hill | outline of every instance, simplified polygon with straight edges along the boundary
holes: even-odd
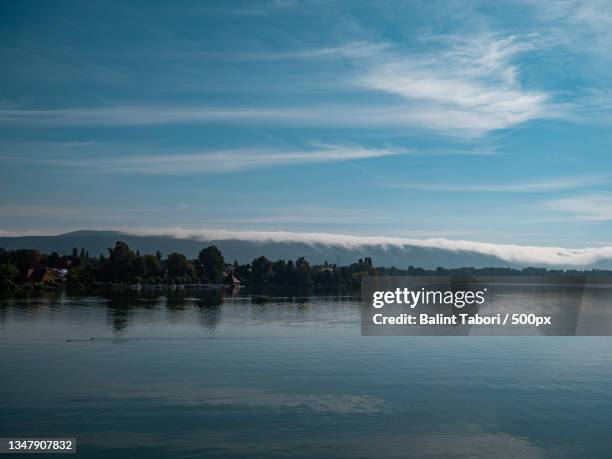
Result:
[[[439,266],[450,268],[469,266],[478,268],[487,267],[524,267],[531,263],[510,262],[496,256],[467,250],[451,250],[436,248],[414,246],[364,245],[357,247],[318,243],[238,240],[230,239],[217,240],[213,239],[208,240],[172,237],[168,236],[145,236],[123,233],[116,231],[92,231],[87,230],[49,236],[0,237],[0,247],[5,249],[34,248],[47,253],[55,251],[61,254],[70,254],[73,248],[85,248],[93,256],[107,253],[107,248],[113,246],[117,240],[124,241],[133,249],[145,253],[154,253],[159,249],[164,256],[172,252],[182,253],[191,258],[195,258],[200,250],[209,245],[217,245],[227,261],[248,262],[262,254],[271,259],[295,259],[302,256],[312,263],[317,264],[327,261],[331,263],[348,264],[366,256],[371,257],[377,266],[393,266],[404,268],[410,265],[427,269],[433,269]],[[602,261],[594,265],[600,268],[608,268],[612,265],[607,261]]]

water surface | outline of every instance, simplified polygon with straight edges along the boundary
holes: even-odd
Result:
[[[57,294],[0,301],[0,436],[77,437],[78,457],[105,458],[209,457],[230,458],[261,457],[346,458],[411,457],[609,457],[612,404],[612,339],[603,337],[361,337],[360,333],[360,304],[349,296],[253,296],[246,294],[182,291],[173,293],[84,296]]]

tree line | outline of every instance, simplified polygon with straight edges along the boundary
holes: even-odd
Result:
[[[237,278],[243,285],[252,286],[327,287],[359,287],[362,275],[413,275],[417,276],[436,275],[481,276],[543,276],[556,275],[611,276],[612,271],[594,270],[589,271],[567,270],[551,270],[544,268],[467,268],[451,269],[439,268],[431,270],[410,266],[406,269],[393,267],[374,267],[371,257],[366,257],[346,266],[327,263],[312,265],[303,257],[293,260],[271,260],[262,255],[249,263],[241,264],[236,261],[229,265],[216,245],[203,248],[195,259],[188,259],[185,255],[175,252],[163,257],[159,250],[154,254],[142,254],[129,248],[126,243],[120,241],[99,257],[91,257],[85,249],[74,249],[70,255],[60,255],[56,252],[46,254],[34,249],[0,250],[0,292],[10,292],[36,283],[28,275],[34,270],[61,271],[62,275],[43,282],[50,284],[63,284],[83,286],[122,284],[226,284]]]
[[[236,279],[246,285],[279,285],[309,287],[316,285],[335,286],[358,286],[361,275],[374,275],[378,272],[372,265],[371,257],[344,267],[328,264],[313,266],[303,257],[293,260],[282,260],[272,261],[262,255],[249,263],[241,264],[236,261],[231,264],[227,264],[220,250],[215,246],[204,247],[195,259],[188,259],[185,255],[175,252],[163,257],[159,250],[154,254],[142,254],[129,248],[126,243],[120,241],[99,257],[91,257],[86,250],[74,248],[71,255],[46,254],[34,249],[0,250],[0,291],[10,291],[33,284],[27,273],[34,269],[67,270],[65,277],[48,283],[66,283],[70,285],[117,284],[223,284]]]

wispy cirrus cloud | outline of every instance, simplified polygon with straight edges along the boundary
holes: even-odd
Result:
[[[430,183],[408,183],[399,185],[385,184],[384,187],[424,191],[494,193],[541,193],[572,189],[584,188],[609,182],[611,177],[597,176],[584,176],[582,177],[570,177],[550,178],[521,182],[489,184],[483,184],[471,183],[467,184],[445,183],[440,184]]]
[[[434,48],[426,52],[415,50],[401,50],[386,43],[356,41],[337,46],[289,51],[247,54],[244,60],[316,59],[345,58],[353,63],[348,70],[329,78],[330,87],[361,96],[351,101],[337,101],[332,97],[325,103],[270,105],[262,103],[248,107],[232,106],[152,106],[117,104],[101,108],[25,109],[11,107],[0,109],[0,126],[88,126],[119,127],[141,125],[254,122],[265,125],[277,125],[382,129],[425,129],[452,136],[477,137],[498,129],[510,128],[533,119],[564,116],[564,111],[552,103],[552,94],[542,90],[524,89],[520,82],[519,68],[513,62],[513,58],[535,46],[513,36],[502,38],[480,36],[469,39],[458,37],[440,39]]]
[[[603,53],[609,57],[609,41],[612,36],[612,4],[606,0],[591,0],[587,1],[575,0],[552,0],[544,2],[533,0],[523,0],[523,2],[533,7],[540,16],[548,37],[556,43],[580,48],[580,52],[592,52]],[[588,46],[585,46],[585,41],[588,41]]]
[[[358,40],[327,46],[271,51],[262,50],[254,51],[216,51],[195,47],[189,42],[179,42],[175,44],[178,49],[154,50],[116,50],[112,52],[99,52],[89,51],[85,54],[90,57],[120,59],[179,60],[187,62],[205,59],[211,62],[251,63],[291,60],[302,60],[306,61],[320,59],[353,59],[357,60],[379,58],[384,53],[392,49],[393,45],[387,42],[374,42]],[[75,54],[71,51],[54,51],[53,55],[64,56],[70,56]]]
[[[568,197],[546,201],[543,206],[548,209],[570,215],[575,220],[581,221],[600,222],[612,220],[612,193],[599,193],[580,196]]]
[[[391,49],[392,44],[384,42],[353,41],[340,45],[334,46],[287,51],[253,53],[232,55],[226,53],[224,57],[236,60],[254,60],[269,61],[280,60],[303,59],[347,58],[358,59],[369,59],[381,57],[381,54]]]
[[[173,175],[199,173],[223,173],[300,164],[320,163],[342,161],[350,161],[391,156],[410,153],[410,150],[385,148],[377,149],[370,149],[359,146],[352,146],[321,144],[311,150],[272,150],[256,149],[226,150],[171,154],[145,154],[90,158],[74,157],[67,159],[39,159],[34,161],[76,170],[96,170],[111,173],[132,174]]]
[[[514,57],[534,47],[528,42],[521,42],[514,36],[498,39],[485,36],[470,39],[454,38],[447,49],[438,50],[422,55],[397,56],[372,68],[354,82],[368,89],[381,91],[398,96],[414,104],[422,115],[412,120],[427,127],[443,131],[466,130],[476,134],[513,126],[532,119],[552,116],[549,104],[552,95],[543,91],[523,89],[520,83],[518,67],[511,62]]]

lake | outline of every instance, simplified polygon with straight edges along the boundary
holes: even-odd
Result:
[[[265,296],[187,290],[152,294],[133,292],[80,297],[59,293],[0,300],[0,437],[76,437],[78,458],[152,458],[171,457],[260,458],[499,457],[610,457],[612,417],[612,339],[607,337],[490,337],[360,336],[360,303],[348,295],[308,296]]]

